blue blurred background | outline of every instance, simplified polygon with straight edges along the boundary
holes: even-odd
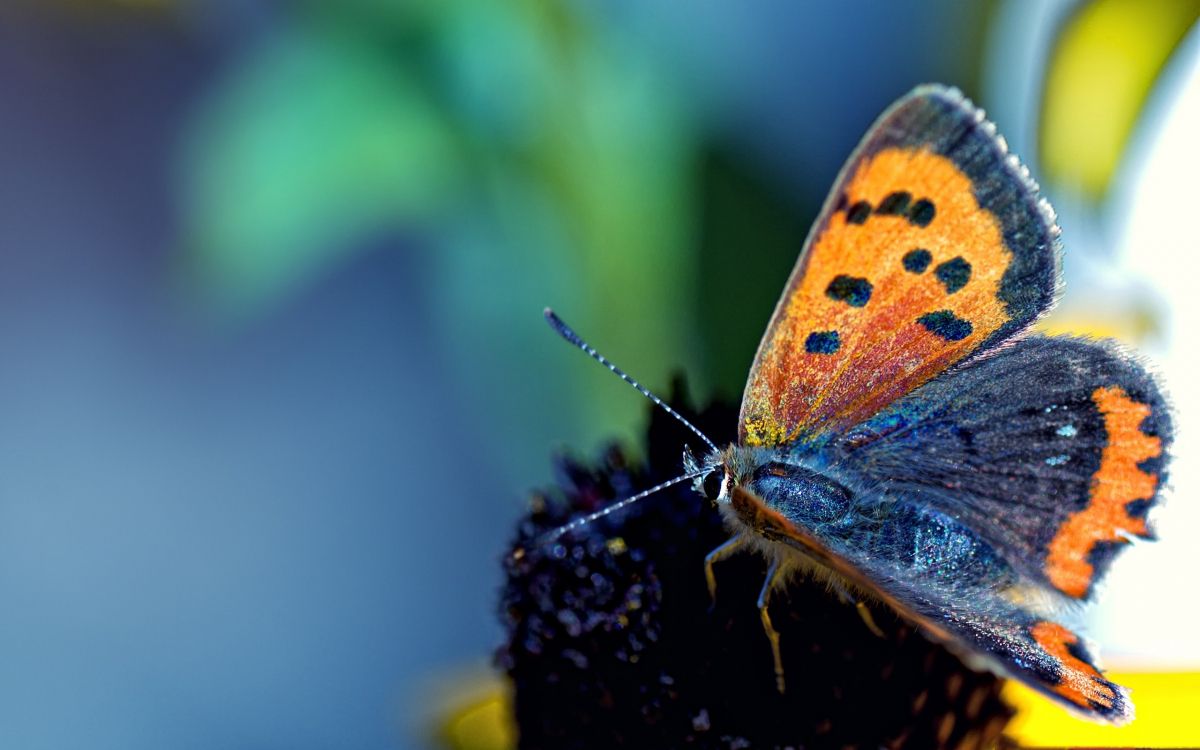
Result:
[[[500,555],[529,489],[551,481],[550,454],[565,445],[586,456],[608,439],[636,440],[645,402],[549,334],[539,315],[550,304],[613,359],[660,391],[681,371],[695,399],[737,398],[759,336],[825,191],[860,134],[890,101],[924,80],[955,84],[986,108],[1059,206],[1067,245],[1068,301],[1047,327],[1119,336],[1157,357],[1182,415],[1194,410],[1186,336],[1197,316],[1191,280],[1177,271],[1200,247],[1186,201],[1200,166],[1200,48],[1196,2],[696,2],[664,0],[469,0],[298,2],[216,0],[8,0],[0,10],[0,655],[0,746],[27,748],[400,748],[424,746],[443,694],[482,671],[501,636],[494,614]],[[1111,652],[1137,663],[1200,664],[1191,633],[1196,603],[1171,600],[1165,572],[1198,559],[1169,529],[1200,529],[1200,512],[1178,502],[1159,549],[1141,550],[1092,626]],[[1187,460],[1176,466],[1177,496],[1194,480]]]

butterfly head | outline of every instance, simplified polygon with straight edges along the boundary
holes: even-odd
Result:
[[[735,476],[733,472],[731,458],[737,446],[730,446],[723,450],[712,451],[701,459],[696,457],[689,448],[684,450],[683,463],[685,473],[693,476],[693,489],[715,505],[728,504]]]

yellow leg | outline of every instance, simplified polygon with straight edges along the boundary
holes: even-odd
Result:
[[[716,581],[714,569],[714,564],[730,556],[743,546],[747,540],[742,536],[737,536],[728,540],[707,554],[705,558],[705,575],[712,606],[715,607],[716,599]]]
[[[886,636],[874,621],[869,608],[862,602],[858,601],[855,605],[860,617],[871,632],[875,635],[880,638],[886,639]]]
[[[779,562],[772,562],[769,568],[757,602],[764,630],[769,640],[772,650],[777,687],[780,694],[785,693],[785,681],[780,648],[780,636],[773,626],[768,610],[770,594],[775,583],[779,576]]]
[[[860,617],[868,629],[877,637],[887,639],[884,633],[875,622],[869,608],[862,602],[857,599],[844,587],[835,581],[832,584],[840,599],[845,603],[850,604],[854,604]]]

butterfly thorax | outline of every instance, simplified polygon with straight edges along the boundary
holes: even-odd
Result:
[[[846,519],[852,509],[853,495],[850,489],[806,465],[804,459],[794,452],[780,449],[731,445],[720,455],[724,475],[718,493],[713,499],[734,526],[742,525],[759,534],[786,533],[794,528],[813,529],[841,523]]]
[[[986,540],[958,519],[907,493],[867,492],[830,465],[826,451],[818,449],[744,447],[733,445],[720,454],[725,474],[714,499],[732,530],[797,552],[836,573],[845,561],[853,561],[852,579],[865,572],[888,577],[903,576],[925,586],[956,589],[965,575],[975,586],[996,594],[1020,582],[1020,577]]]

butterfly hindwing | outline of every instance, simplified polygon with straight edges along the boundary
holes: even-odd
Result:
[[[1110,345],[1080,339],[1035,336],[1018,342],[996,354],[933,380],[834,440],[826,455],[842,480],[861,488],[882,487],[949,514],[967,524],[1013,566],[1023,580],[1070,598],[1088,598],[1116,555],[1134,537],[1151,538],[1146,512],[1159,498],[1172,432],[1169,411],[1156,384],[1137,363]]]
[[[1117,724],[1125,723],[1133,718],[1133,709],[1125,689],[1105,678],[1090,650],[1082,638],[1063,625],[1035,614],[1014,603],[981,592],[972,598],[959,601],[938,601],[918,596],[908,602],[916,620],[937,636],[939,630],[950,649],[967,650],[962,654],[970,663],[975,656],[981,665],[1014,678],[1090,717]]]
[[[732,504],[768,539],[790,547],[858,588],[868,592],[922,627],[926,633],[975,665],[1019,680],[1093,718],[1120,724],[1132,718],[1132,708],[1123,689],[1105,678],[1082,640],[1063,625],[1034,612],[1018,594],[1023,590],[1019,573],[985,540],[950,515],[923,504],[920,497],[903,494],[859,497],[852,523],[810,526],[795,522],[786,509],[771,508],[740,487],[733,492]]]
[[[743,445],[776,445],[815,437],[859,422],[961,360],[991,348],[1026,326],[1052,305],[1058,277],[1057,230],[1050,206],[1038,198],[1036,187],[980,112],[955,90],[925,85],[918,88],[883,114],[848,161],[809,237],[764,336],[746,386],[739,424]]]

